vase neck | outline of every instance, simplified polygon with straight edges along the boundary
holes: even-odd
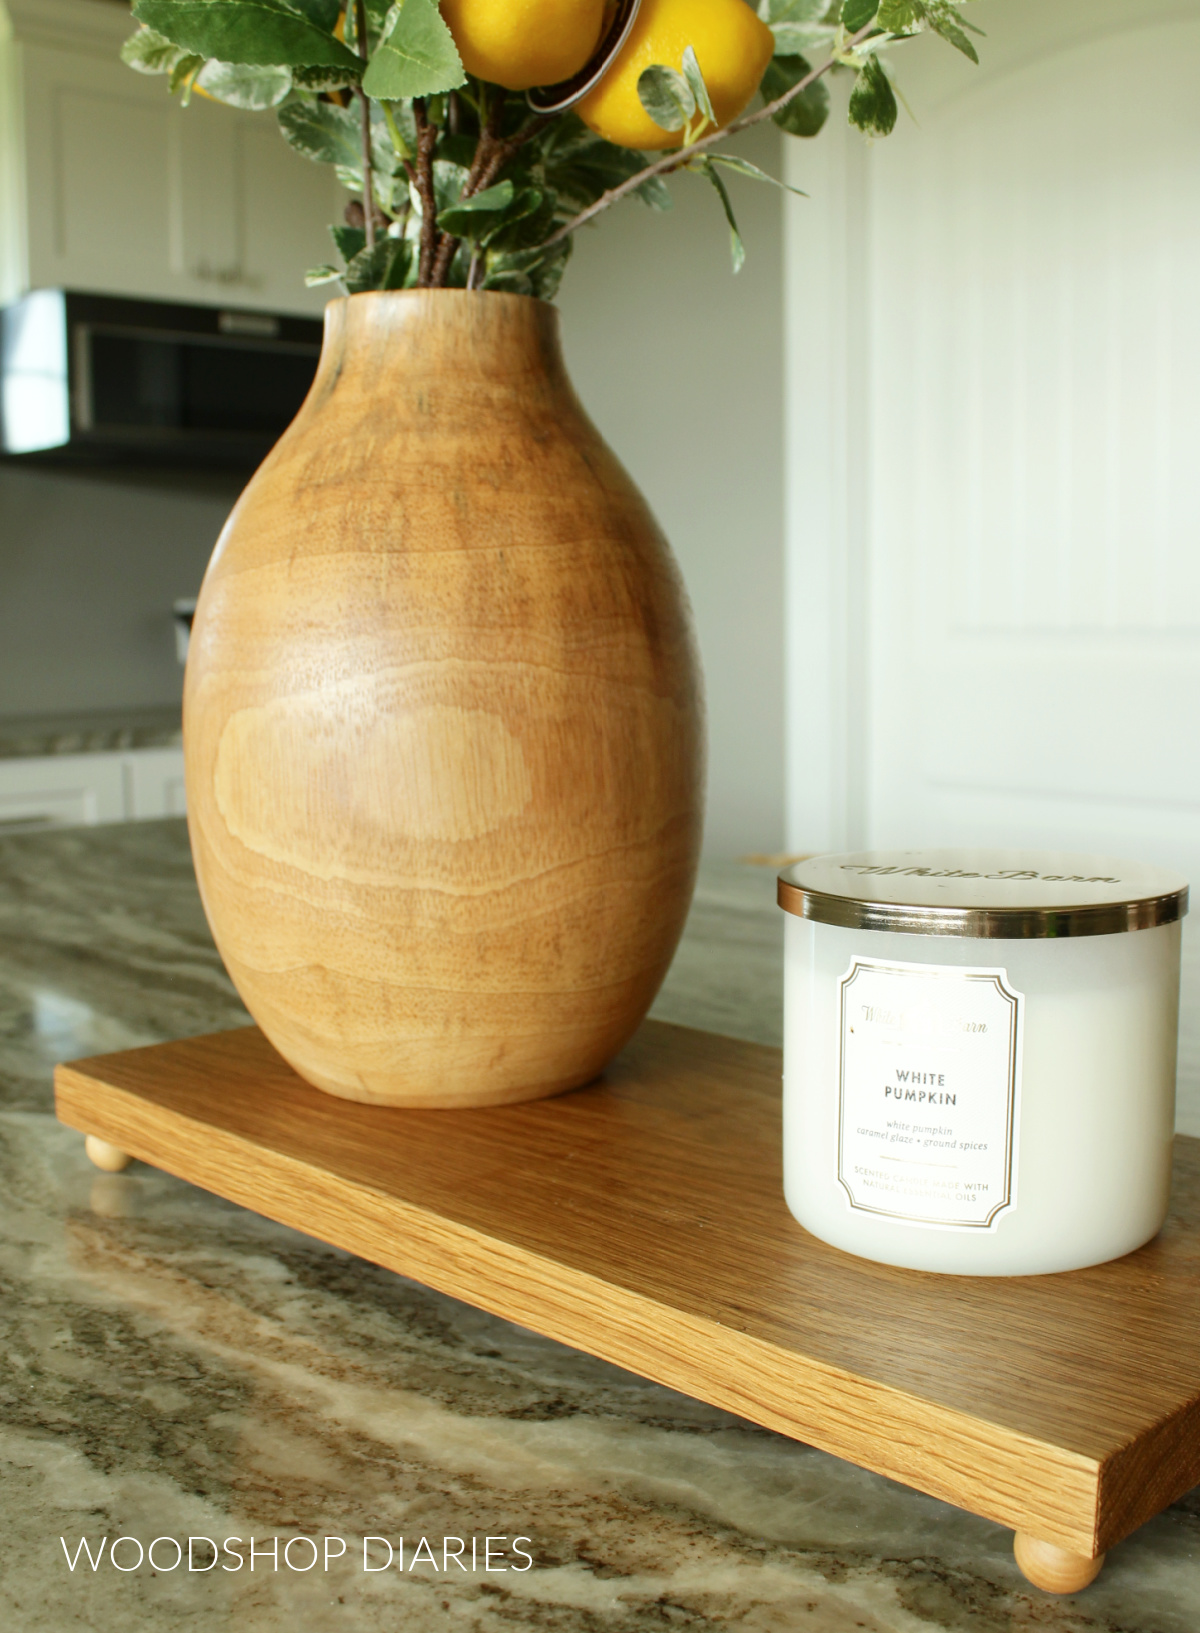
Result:
[[[330,302],[326,308],[324,345],[315,388],[372,392],[410,370],[430,379],[486,380],[500,386],[544,390],[568,387],[562,357],[557,309],[530,296],[451,290],[416,290],[357,294]]]

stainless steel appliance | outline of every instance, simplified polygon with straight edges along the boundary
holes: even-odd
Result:
[[[0,446],[6,454],[88,462],[115,458],[173,463],[240,466],[256,464],[291,421],[311,384],[320,350],[322,324],[316,319],[46,289],[34,291],[0,312]]]

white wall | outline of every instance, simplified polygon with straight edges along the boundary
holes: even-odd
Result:
[[[675,208],[661,216],[629,201],[580,236],[560,295],[568,370],[589,413],[644,492],[681,562],[695,613],[707,684],[710,760],[706,853],[719,856],[780,849],[783,836],[782,206],[778,189],[733,177],[729,184],[747,249],[746,265],[736,278],[731,275],[727,231],[715,192],[702,179],[686,175],[674,180]],[[744,135],[739,150],[775,176],[781,175],[783,140],[773,126]]]

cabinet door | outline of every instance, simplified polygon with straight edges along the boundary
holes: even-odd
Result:
[[[28,212],[29,284],[305,313],[321,311],[326,293],[303,288],[306,266],[329,258],[327,223],[339,218],[345,200],[331,172],[290,152],[271,113],[245,114],[196,97],[186,109],[168,95],[164,78],[139,76],[115,58],[36,43],[23,46],[21,56],[25,201]]]
[[[126,811],[129,818],[136,820],[183,816],[186,812],[183,752],[181,748],[141,750],[124,756]]]
[[[0,761],[0,833],[28,831],[50,827],[91,825],[124,820],[127,811],[121,755],[87,754]]]
[[[239,116],[235,121],[235,173],[233,194],[237,208],[237,265],[256,301],[275,310],[322,311],[331,292],[328,286],[306,291],[303,279],[308,268],[337,259],[328,229],[331,223],[342,221],[347,196],[329,167],[315,165],[290,149],[272,114]]]
[[[166,295],[178,255],[178,223],[173,220],[172,195],[178,191],[179,155],[178,122],[160,81],[143,81],[119,63],[35,45],[23,48],[24,137],[30,281],[33,286],[60,285],[81,289]]]

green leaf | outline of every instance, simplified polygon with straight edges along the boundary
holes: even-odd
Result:
[[[403,168],[403,161],[414,159],[417,149],[417,135],[414,112],[410,102],[393,105],[383,101],[380,108],[387,130],[393,161],[392,168],[395,175]]]
[[[360,133],[356,114],[335,104],[306,98],[297,98],[278,108],[277,116],[282,132],[291,146],[314,162],[336,165],[358,173],[358,186],[350,190],[361,190],[361,156]]]
[[[292,9],[299,11],[317,26],[332,34],[337,24],[342,8],[341,0],[287,0]]]
[[[732,268],[735,275],[741,270],[745,259],[745,248],[739,232],[731,201],[723,180],[714,166],[710,157],[706,157],[700,160],[698,166],[707,177],[719,195],[729,227]]]
[[[542,246],[514,253],[488,252],[482,288],[529,295],[548,301],[554,298],[572,250],[572,239],[568,238],[549,248]]]
[[[343,278],[348,293],[353,294],[377,289],[384,270],[388,254],[387,242],[379,239],[369,251],[365,247],[347,265]]]
[[[664,212],[673,208],[674,201],[668,185],[662,176],[652,176],[636,188],[636,196],[650,208],[659,212]]]
[[[671,132],[682,130],[694,115],[696,106],[695,97],[687,79],[675,69],[661,65],[652,65],[644,69],[638,78],[637,89],[640,102],[647,115],[662,129]]]
[[[783,23],[772,26],[771,31],[775,35],[775,56],[793,56],[826,44],[833,38],[834,30],[824,27]]]
[[[282,0],[135,0],[133,12],[137,19],[189,51],[224,62],[256,65],[281,66],[353,63],[353,56],[339,40]]]
[[[775,55],[796,55],[830,40],[836,30],[827,17],[830,10],[828,0],[761,0],[758,9],[760,18],[770,27],[775,37]]]
[[[976,49],[964,31],[981,32],[966,20],[949,0],[881,0],[876,18],[880,28],[899,37],[908,36],[929,27],[975,63],[979,61]]]
[[[368,291],[393,289],[405,287],[411,262],[411,247],[406,240],[384,235],[369,250],[365,248],[350,261],[343,276],[347,291],[352,294]]]
[[[927,9],[923,0],[880,0],[877,17],[877,21],[880,28],[892,33],[902,34],[921,27],[927,19]]]
[[[841,19],[843,27],[851,34],[856,33],[872,21],[878,9],[879,0],[843,0]]]
[[[438,211],[438,227],[454,236],[478,240],[483,238],[502,221],[505,213],[513,202],[516,190],[511,179],[506,179],[466,199],[462,199],[446,208]]]
[[[332,238],[344,261],[348,264],[365,248],[366,241],[365,229],[347,224],[333,224],[329,229]]]
[[[758,11],[761,20],[773,27],[777,24],[812,24],[821,22],[829,8],[828,0],[760,0]]]
[[[231,64],[210,60],[200,70],[194,82],[197,87],[219,101],[244,110],[259,111],[278,105],[292,89],[292,72],[286,67],[253,67],[241,64]]]
[[[469,175],[469,168],[444,159],[435,159],[433,167],[434,198],[436,211],[440,218],[443,211],[457,205]]]
[[[394,0],[365,0],[367,47],[367,57],[373,52],[390,25],[388,21]],[[358,48],[356,7],[351,3],[347,8],[345,26],[345,39],[348,46],[357,53]]]
[[[381,287],[387,291],[408,287],[415,282],[417,271],[417,257],[411,242],[403,238],[390,236],[384,241],[391,246],[391,252],[385,264]]]
[[[305,274],[305,286],[310,288],[338,280],[342,277],[342,273],[336,268],[328,264],[308,269]]]
[[[454,39],[438,9],[437,0],[400,0],[388,11],[382,40],[372,55],[363,82],[364,91],[371,97],[393,101],[445,92],[464,84],[466,78]]]
[[[297,89],[315,94],[331,92],[358,85],[362,75],[362,65],[357,61],[340,66],[318,65],[294,66],[290,69],[293,86]]]
[[[608,142],[588,130],[574,114],[567,114],[549,124],[522,149],[517,164],[523,159],[537,185],[552,189],[557,195],[559,211],[564,220],[596,201],[605,191],[643,172],[652,160],[646,155]],[[664,209],[670,206],[670,194],[660,177],[649,178],[638,191],[652,208]]]
[[[174,93],[182,88],[184,105],[190,99],[191,79],[204,64],[204,58],[194,54],[185,54],[178,57],[171,69],[168,82],[170,92]]]
[[[709,163],[722,166],[736,174],[749,178],[765,182],[801,197],[808,197],[803,191],[781,181],[747,160],[735,155],[717,152],[708,155]]]
[[[689,44],[684,50],[682,62],[683,73],[694,100],[695,109],[704,116],[707,125],[715,126],[717,122],[707,87],[695,51]]]
[[[959,25],[981,38],[986,38],[986,32],[970,21],[948,0],[929,0],[929,8],[931,12],[940,11],[950,14]]]
[[[964,31],[964,27],[971,27],[973,32],[980,33],[961,16],[952,5],[935,5],[928,7],[928,20],[931,28],[976,64],[980,61],[975,47]]]
[[[144,74],[161,74],[170,72],[183,53],[176,44],[149,27],[142,26],[122,44],[120,54],[121,60],[129,66]]]
[[[872,54],[867,60],[858,74],[849,102],[849,122],[868,134],[887,135],[894,129],[898,112],[896,98],[889,80],[878,58]]]
[[[813,137],[820,131],[827,119],[829,108],[829,93],[823,80],[817,80],[771,118],[782,130],[799,137]],[[776,100],[809,74],[811,65],[802,57],[777,56],[769,62],[760,85],[760,91],[765,104]]]
[[[531,186],[519,190],[512,204],[497,228],[487,239],[489,249],[513,253],[541,247],[557,223],[557,196],[551,191]]]

